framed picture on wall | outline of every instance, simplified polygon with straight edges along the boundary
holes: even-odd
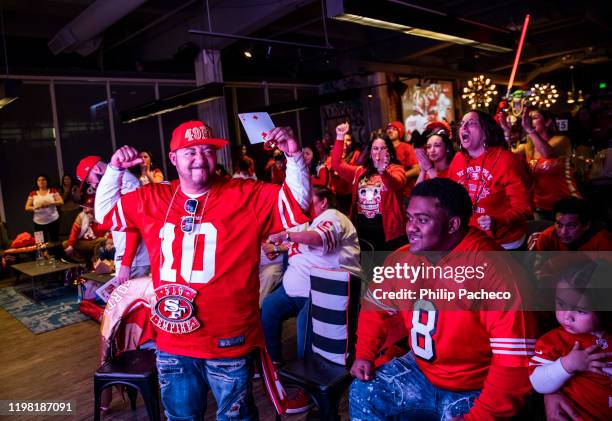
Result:
[[[407,134],[417,130],[421,134],[429,123],[437,121],[445,121],[448,123],[452,122],[455,118],[453,98],[453,87],[452,82],[448,81],[424,82],[418,79],[410,79],[402,81],[407,87],[402,96],[402,110],[403,118]]]

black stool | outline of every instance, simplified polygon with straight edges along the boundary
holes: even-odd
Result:
[[[288,384],[295,385],[305,390],[315,403],[319,409],[320,419],[324,421],[339,420],[338,405],[344,392],[353,380],[348,369],[344,366],[331,362],[320,356],[315,354],[308,354],[303,359],[290,362],[284,366],[279,370],[279,374],[284,384]],[[281,416],[277,414],[276,421],[281,421]]]
[[[122,384],[127,386],[132,410],[135,410],[137,392],[141,393],[147,409],[150,421],[160,421],[158,383],[156,365],[156,355],[154,350],[146,349],[140,350],[126,351],[97,369],[94,375],[94,421],[100,421],[100,403],[102,390],[113,385]]]

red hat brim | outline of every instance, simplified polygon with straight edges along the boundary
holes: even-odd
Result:
[[[200,139],[189,141],[189,143],[180,144],[170,150],[173,152],[183,148],[201,145],[208,145],[213,146],[216,150],[221,149],[229,144],[228,140],[216,138],[208,138],[204,139]]]

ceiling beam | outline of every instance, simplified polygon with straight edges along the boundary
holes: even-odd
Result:
[[[477,72],[468,72],[445,68],[430,67],[398,64],[370,62],[359,61],[354,63],[356,68],[364,67],[367,71],[376,72],[389,72],[393,73],[419,76],[436,79],[457,80],[469,80],[475,76]],[[485,72],[479,72],[492,80],[493,83],[505,86],[508,81],[508,75],[503,75]],[[523,81],[515,80],[515,84],[520,85]]]

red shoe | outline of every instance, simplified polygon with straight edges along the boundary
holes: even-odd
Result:
[[[293,399],[289,399],[286,413],[291,414],[296,414],[306,412],[311,409],[314,405],[311,399],[301,387],[297,392]]]

